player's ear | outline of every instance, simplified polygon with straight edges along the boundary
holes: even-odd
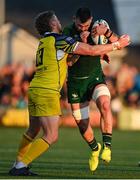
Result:
[[[92,22],[93,18],[92,16],[90,19],[90,22]]]

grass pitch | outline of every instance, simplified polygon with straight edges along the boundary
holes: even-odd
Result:
[[[90,154],[90,150],[86,143],[84,142],[79,133],[77,128],[60,128],[59,133],[59,139],[57,143],[50,148],[48,152],[45,153],[32,164],[32,170],[41,175],[37,177],[12,177],[7,174],[15,158],[18,145],[21,136],[25,129],[21,128],[4,128],[0,127],[0,179],[27,179],[31,178],[42,179],[140,179],[140,167],[138,167],[138,161],[140,161],[140,132],[136,131],[122,131],[114,130],[113,134],[112,151],[113,154],[111,163],[109,165],[105,165],[101,160],[98,168],[93,175],[89,170],[88,161]],[[96,139],[101,143],[101,133],[97,128],[95,131]]]

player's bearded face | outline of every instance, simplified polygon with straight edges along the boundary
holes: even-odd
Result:
[[[79,18],[76,18],[75,21],[75,25],[77,29],[79,32],[88,31],[89,28],[92,21],[92,18],[88,19],[86,22],[82,23],[81,22]]]

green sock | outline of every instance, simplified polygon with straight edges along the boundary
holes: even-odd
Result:
[[[98,149],[98,145],[96,139],[95,138],[90,142],[88,142],[88,144],[92,150],[93,151],[97,151]]]
[[[106,146],[111,148],[112,134],[108,133],[102,133],[103,143],[103,145],[107,145]]]

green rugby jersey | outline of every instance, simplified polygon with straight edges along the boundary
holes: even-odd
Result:
[[[100,56],[87,56],[81,55],[78,60],[73,66],[69,66],[68,71],[69,78],[70,77],[88,77],[95,74],[102,73],[102,69],[100,60]],[[63,32],[64,34],[72,37],[79,41],[81,41],[80,34],[76,29],[74,24],[72,24],[64,28]],[[88,44],[93,45],[94,45],[94,41],[93,43],[92,39],[90,35],[88,38]],[[90,26],[89,31],[91,30],[92,25],[91,23],[91,28]]]

